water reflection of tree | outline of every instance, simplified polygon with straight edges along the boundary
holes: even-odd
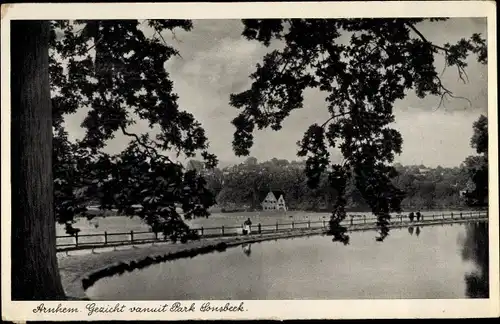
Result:
[[[463,260],[468,261],[473,261],[477,268],[477,270],[471,273],[465,275],[466,289],[467,296],[471,298],[489,298],[489,258],[488,223],[483,222],[467,225],[466,236],[463,244],[462,253]]]

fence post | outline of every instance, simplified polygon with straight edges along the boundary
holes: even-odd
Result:
[[[473,213],[471,211],[470,213],[470,217],[472,218],[473,217]],[[480,211],[479,214],[480,216]]]
[[[433,221],[435,219],[435,215],[433,213],[432,218],[433,216]]]
[[[78,247],[78,232],[75,232],[75,247]]]
[[[322,223],[323,221],[323,228],[327,227],[325,225],[325,220],[323,219]]]
[[[204,229],[202,225],[201,230],[201,236],[205,235],[204,234]]]
[[[258,223],[258,234],[261,234],[261,223]]]
[[[276,224],[276,232],[278,232],[278,226],[279,226],[277,221]]]
[[[104,234],[104,245],[107,245],[107,231],[105,231]]]
[[[221,228],[222,234],[223,237],[224,235],[224,228],[223,224]]]
[[[366,215],[363,215],[364,222],[366,225]]]
[[[445,214],[443,212],[442,215],[443,221],[445,218]]]
[[[463,217],[462,212],[460,212],[460,219],[464,218]]]
[[[308,229],[310,229],[310,220],[308,220]]]
[[[453,220],[454,219],[453,216],[454,216],[452,211],[451,213],[451,219]]]
[[[155,235],[155,240],[158,240],[158,232],[155,231],[154,233]]]
[[[403,215],[400,215],[400,222],[403,223]]]
[[[292,231],[294,228],[294,222],[293,220],[291,224],[292,226]]]
[[[130,239],[133,244],[134,237],[133,236],[133,230],[131,230],[130,235]]]

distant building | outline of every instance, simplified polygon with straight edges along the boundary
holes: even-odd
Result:
[[[281,191],[269,191],[265,197],[261,204],[263,210],[282,210],[286,211],[287,210],[286,203],[284,197],[284,193]]]
[[[425,174],[431,171],[431,169],[427,168],[419,168],[419,170],[418,170],[420,174]]]

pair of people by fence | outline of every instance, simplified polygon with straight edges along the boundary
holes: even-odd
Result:
[[[415,220],[415,217],[417,222],[421,220],[423,221],[423,216],[420,212],[419,210],[418,212],[414,213],[415,212],[410,212],[409,216],[408,216],[410,220],[410,222],[413,222],[414,218]]]

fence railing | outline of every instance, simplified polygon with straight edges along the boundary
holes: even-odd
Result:
[[[150,231],[131,231],[125,232],[119,232],[91,234],[80,234],[56,236],[56,245],[58,250],[69,250],[113,246],[148,243],[161,242],[167,240],[161,233],[157,233]],[[415,218],[413,222],[409,220],[408,215],[397,215],[391,217],[390,224],[392,225],[418,223],[440,223],[444,221],[455,221],[471,219],[478,219],[487,218],[488,214],[485,210],[472,212],[443,213],[428,215],[422,215],[419,221]],[[305,221],[294,221],[287,223],[261,224],[261,223],[250,225],[250,234],[264,234],[288,231],[325,229],[329,226],[327,218],[316,221],[307,220]],[[210,238],[242,235],[243,226],[226,226],[222,225],[217,227],[206,227],[192,228],[203,238]],[[377,223],[377,217],[373,215],[348,215],[341,224],[349,229],[354,229],[362,227],[368,227]]]

